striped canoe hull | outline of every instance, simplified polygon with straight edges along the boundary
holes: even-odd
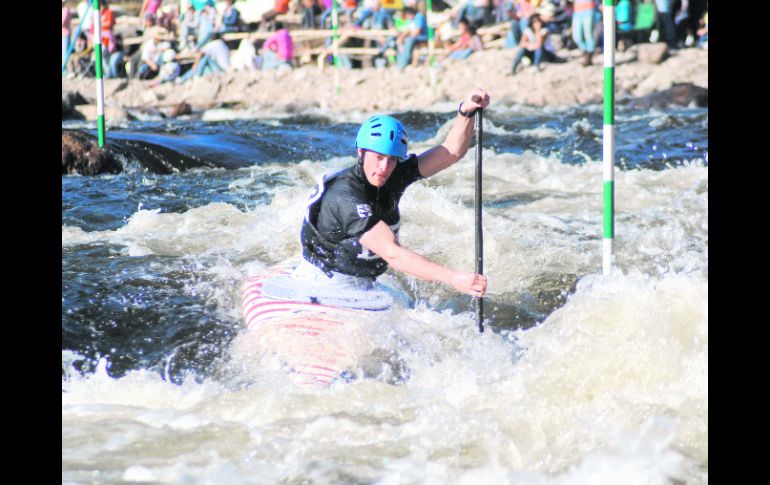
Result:
[[[249,277],[242,284],[242,307],[246,327],[261,348],[277,354],[289,369],[289,379],[295,384],[303,386],[327,386],[339,379],[341,374],[355,364],[357,354],[353,336],[358,328],[357,316],[364,311],[311,303],[275,300],[263,296],[261,291],[264,281],[272,276],[289,273],[285,268],[273,268],[262,274]]]

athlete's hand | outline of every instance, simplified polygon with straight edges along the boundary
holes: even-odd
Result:
[[[450,283],[457,290],[475,297],[483,297],[487,288],[487,280],[486,276],[474,273],[455,271],[452,275]]]
[[[480,108],[484,109],[490,104],[490,96],[483,88],[474,88],[469,94],[462,104],[462,111],[468,113]]]

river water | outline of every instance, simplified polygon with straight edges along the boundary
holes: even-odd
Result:
[[[616,221],[616,272],[601,277],[602,217],[601,106],[555,109],[496,105],[486,113],[484,121],[484,270],[489,279],[487,332],[478,334],[470,300],[441,285],[390,272],[383,277],[411,300],[389,312],[361,316],[357,323],[365,351],[352,382],[339,381],[328,388],[298,388],[289,383],[279,361],[255,347],[242,322],[239,285],[246,276],[301,257],[298,236],[306,198],[322,173],[354,163],[352,143],[365,113],[344,116],[322,113],[217,121],[216,111],[201,119],[120,122],[108,125],[108,143],[132,142],[159,147],[201,163],[199,167],[175,171],[175,157],[169,157],[169,170],[149,169],[138,160],[124,159],[127,171],[116,176],[62,176],[62,483],[403,483],[520,484],[708,483],[708,109],[681,108],[651,112],[620,109],[617,114]],[[401,202],[401,244],[445,265],[472,270],[474,263],[474,149],[449,170],[409,187]],[[454,109],[447,104],[432,111],[397,113],[411,135],[410,152],[420,153],[445,139]],[[93,123],[65,122],[62,127],[94,131]],[[371,355],[390,355],[371,371]]]

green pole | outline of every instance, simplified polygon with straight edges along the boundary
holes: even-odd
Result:
[[[604,113],[603,136],[603,204],[604,208],[603,227],[603,275],[609,275],[612,269],[614,257],[614,168],[615,146],[614,105],[615,45],[615,0],[603,0],[603,16],[604,36],[603,53],[604,75]]]
[[[338,4],[337,0],[333,0],[332,20],[333,36],[333,62],[335,69],[335,91],[338,96],[341,92],[339,81],[340,62],[339,57],[339,42],[338,19]]]
[[[101,15],[100,11],[99,0],[93,0],[94,35],[93,44],[94,42],[95,64],[97,95],[97,125],[98,143],[99,147],[103,148],[105,144],[105,128],[104,105],[104,94],[102,70],[102,54],[101,31]]]

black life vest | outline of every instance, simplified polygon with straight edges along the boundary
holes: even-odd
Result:
[[[399,163],[384,186],[377,188],[368,183],[360,163],[323,177],[309,198],[300,236],[304,258],[330,276],[334,272],[355,276],[376,278],[387,270],[387,262],[361,245],[359,238],[382,219],[398,236],[400,217],[398,204],[407,186],[422,177],[419,173],[416,154],[407,159]]]

